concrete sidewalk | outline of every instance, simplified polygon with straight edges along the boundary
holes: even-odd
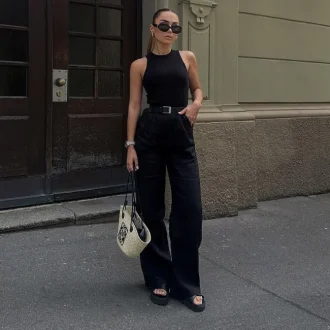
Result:
[[[116,195],[118,196],[105,197],[90,199],[67,202],[20,208],[0,211],[0,233],[7,232],[11,232],[39,228],[60,227],[74,225],[78,225],[97,224],[117,221],[120,205],[124,203],[125,195]],[[325,194],[316,196],[303,197],[311,200],[321,200],[325,203],[330,203],[330,194]],[[263,206],[263,203],[258,204]]]
[[[1,330],[99,330],[103,329],[130,330],[154,329],[161,330],[189,330],[193,329],[216,330],[330,330],[330,195],[307,197],[300,197],[260,203],[257,209],[243,211],[236,217],[207,221],[203,223],[204,230],[200,261],[202,286],[207,302],[207,310],[201,314],[195,314],[173,299],[168,306],[162,307],[152,304],[144,287],[138,259],[127,259],[116,245],[117,224],[113,223],[2,233],[0,237],[0,263],[1,267],[0,286],[0,308]]]

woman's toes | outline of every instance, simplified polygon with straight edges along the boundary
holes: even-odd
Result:
[[[201,305],[203,303],[203,299],[202,296],[196,296],[194,299],[194,304],[199,305]]]
[[[167,294],[166,290],[162,289],[155,289],[154,292],[157,296],[158,295],[166,296]]]

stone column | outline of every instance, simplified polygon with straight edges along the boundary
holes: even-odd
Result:
[[[196,56],[200,68],[199,72],[204,94],[204,106],[206,107],[217,103],[216,96],[216,87],[214,83],[215,75],[214,69],[215,65],[215,32],[216,34],[215,15],[214,9],[217,5],[215,1],[194,0],[179,1],[180,7],[181,25],[183,26],[183,30],[181,38],[181,49],[186,50],[191,50]]]

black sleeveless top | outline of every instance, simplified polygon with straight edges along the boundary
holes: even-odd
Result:
[[[150,52],[147,56],[147,65],[143,80],[143,85],[147,94],[148,105],[180,107],[186,107],[188,104],[189,83],[188,74],[185,63],[181,57],[180,52],[176,50],[172,50],[168,55],[156,55]]]

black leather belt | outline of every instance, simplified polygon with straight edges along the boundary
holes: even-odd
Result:
[[[149,108],[145,109],[148,112],[153,113],[170,114],[176,114],[184,109],[186,107],[180,107],[162,106],[150,106]]]

